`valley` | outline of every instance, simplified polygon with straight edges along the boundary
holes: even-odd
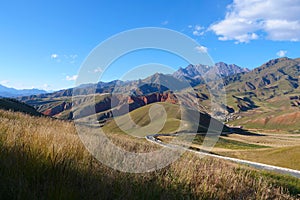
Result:
[[[300,200],[300,0],[211,0],[207,1],[193,0],[184,1],[144,0],[41,1],[0,1],[0,151],[0,200],[193,200]]]
[[[47,94],[36,95],[18,98],[22,101],[34,107],[44,115],[66,120],[71,120],[76,116],[82,117],[84,121],[95,119],[102,125],[104,130],[110,133],[123,133],[124,129],[115,123],[113,113],[117,111],[122,113],[123,107],[112,107],[113,98],[117,99],[119,105],[127,104],[132,119],[140,127],[146,126],[151,122],[149,116],[145,115],[154,104],[162,105],[167,112],[167,120],[159,133],[167,134],[181,132],[189,132],[194,125],[186,121],[185,127],[180,126],[182,108],[178,106],[179,101],[175,94],[165,87],[163,83],[186,80],[193,86],[199,106],[191,101],[186,101],[186,108],[196,108],[201,119],[197,128],[199,133],[204,133],[208,128],[208,123],[212,118],[208,115],[212,113],[210,92],[202,82],[201,76],[210,74],[217,70],[221,72],[219,77],[211,80],[216,87],[222,80],[226,90],[226,101],[222,107],[225,114],[225,125],[222,131],[229,133],[221,136],[212,153],[254,161],[256,160],[266,164],[272,164],[299,170],[299,166],[295,163],[300,163],[298,153],[293,153],[282,156],[288,151],[295,152],[299,147],[298,133],[300,133],[300,109],[299,105],[300,85],[299,77],[300,59],[278,58],[267,62],[261,66],[252,70],[245,69],[235,65],[230,65],[221,62],[212,67],[201,65],[190,65],[185,68],[181,68],[171,76],[157,73],[143,80],[126,82],[114,81],[110,82],[84,85],[75,90],[69,89]],[[202,140],[198,135],[190,148],[201,149]],[[132,91],[127,95],[118,95],[112,94],[117,84],[120,91]],[[122,124],[127,125],[126,117],[119,116]],[[187,115],[194,116],[198,115],[194,110]],[[158,116],[153,123],[159,124],[160,119]],[[188,99],[192,97],[186,92],[184,98]],[[270,157],[282,157],[276,161]],[[170,136],[160,138],[164,141]],[[125,126],[128,130],[135,128]],[[153,134],[149,132],[143,136]]]
[[[65,191],[78,191],[76,184],[88,184],[96,182],[86,172],[91,170],[96,177],[109,173],[113,174],[112,182],[96,184],[92,187],[87,187],[78,190],[81,195],[90,190],[99,190],[104,187],[116,190],[112,185],[119,185],[131,178],[134,185],[144,185],[134,188],[130,186],[116,193],[123,196],[129,190],[143,197],[152,197],[151,193],[137,193],[151,183],[144,180],[153,180],[160,185],[153,189],[154,194],[174,195],[174,190],[162,192],[155,189],[163,187],[169,188],[176,184],[179,189],[177,195],[187,194],[197,198],[198,193],[190,191],[180,185],[192,176],[199,178],[198,171],[203,171],[203,175],[227,177],[223,180],[234,180],[234,188],[241,178],[245,180],[237,191],[241,196],[247,187],[269,187],[273,184],[287,189],[292,196],[299,193],[299,179],[278,173],[264,170],[264,164],[300,171],[300,145],[300,117],[299,98],[300,92],[298,75],[299,59],[282,58],[269,61],[252,71],[223,63],[216,65],[222,72],[221,76],[210,80],[216,88],[223,81],[226,91],[226,98],[222,103],[220,112],[225,113],[224,123],[211,116],[214,111],[211,105],[211,96],[205,84],[202,84],[201,73],[210,73],[217,68],[198,65],[190,65],[185,69],[180,69],[171,76],[157,73],[143,80],[127,82],[114,81],[106,83],[89,84],[52,93],[24,96],[14,99],[2,98],[0,102],[1,109],[9,111],[0,111],[1,138],[2,158],[3,162],[13,163],[17,161],[10,161],[12,155],[23,162],[19,166],[41,171],[41,166],[47,167],[48,181],[59,181],[59,187],[53,186],[47,189],[56,190],[56,195],[70,197]],[[100,127],[112,142],[126,151],[144,153],[163,149],[158,145],[144,139],[153,134],[160,134],[155,138],[166,144],[175,144],[192,150],[170,166],[153,173],[142,175],[142,179],[135,175],[116,174],[93,158],[82,145],[75,129],[76,123],[93,124],[85,132],[96,136],[95,127]],[[176,94],[163,86],[164,82],[182,81],[187,79],[195,95],[182,88]],[[221,191],[226,186],[221,184],[208,190],[206,195],[210,198],[236,198],[236,194],[222,193],[216,195],[213,191]],[[161,121],[164,114],[159,111],[150,117],[150,111],[154,105],[164,109],[166,119],[161,126]],[[221,131],[209,128],[210,123],[222,128],[222,134],[218,136],[210,136],[208,131]],[[7,165],[3,172],[18,174],[21,169]],[[199,159],[195,153],[204,151],[213,157]],[[277,194],[284,195],[273,187],[267,191],[275,198]],[[196,184],[192,190],[203,190],[204,185],[199,185],[191,179],[189,184]],[[214,142],[216,137],[217,141],[213,148],[203,146],[204,142]],[[58,180],[56,176],[51,177],[55,170],[67,180]],[[41,181],[42,185],[36,186],[32,183],[25,187],[43,187],[50,183]],[[188,166],[188,172],[182,171],[186,162],[191,163],[191,159],[195,163]],[[142,131],[136,132],[132,135],[127,134],[137,127],[143,127]],[[16,184],[8,181],[9,177],[1,176],[13,187],[17,188]],[[175,183],[171,176],[178,176],[183,179]],[[66,189],[64,185],[71,182],[77,183]],[[1,194],[9,194],[7,188],[2,188]],[[117,83],[118,88],[122,93],[113,93]],[[10,123],[18,123],[12,132]],[[258,183],[256,177],[263,177],[263,183]],[[34,176],[30,170],[24,175],[29,177]],[[73,177],[72,173],[80,173],[79,177]],[[151,132],[161,127],[160,132]],[[126,109],[123,105],[128,105],[128,117]],[[262,195],[259,191],[255,190],[256,195]],[[180,98],[186,100],[180,105]],[[129,116],[133,123],[128,123]],[[22,196],[22,191],[15,189]],[[130,93],[121,94],[125,91],[130,91]],[[194,121],[198,116],[200,121]],[[186,118],[181,117],[184,112]]]
[[[212,149],[210,153],[217,155],[224,156],[241,159],[254,162],[283,167],[300,171],[299,149],[300,147],[300,139],[299,135],[291,134],[280,134],[263,133],[265,134],[257,133],[248,134],[238,133],[232,133],[224,136],[220,136],[217,142]],[[196,151],[204,151],[208,148],[203,145],[204,136],[194,134],[190,136],[192,140],[192,144],[182,141],[178,142],[175,135],[173,136],[160,136],[156,138],[160,140],[165,143],[169,143],[184,146],[190,146],[189,148]]]

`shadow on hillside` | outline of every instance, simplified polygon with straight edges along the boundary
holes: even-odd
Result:
[[[241,128],[230,128],[230,134],[236,134],[250,136],[265,136],[267,135],[255,133],[245,129]]]

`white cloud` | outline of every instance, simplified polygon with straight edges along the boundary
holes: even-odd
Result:
[[[282,50],[278,51],[276,55],[279,57],[285,57],[287,53],[287,51],[285,50]]]
[[[51,54],[51,58],[53,59],[57,59],[59,57],[58,54]]]
[[[263,35],[266,35],[266,39],[277,41],[300,41],[300,0],[287,0],[283,1],[267,0],[234,0],[234,2],[227,7],[227,12],[224,20],[211,25],[209,29],[215,32],[219,36],[219,40],[235,40],[238,42],[242,42],[246,43],[252,40],[256,40]]]
[[[201,53],[207,53],[208,52],[208,48],[204,46],[197,46],[196,45],[195,50]]]
[[[196,31],[200,31],[201,30],[205,28],[199,25],[195,25],[195,29]]]
[[[53,53],[52,55],[51,53],[51,57],[50,55],[51,59],[52,59],[59,63],[60,62],[67,62],[71,64],[74,64],[76,61],[78,57],[78,55],[76,54],[72,54],[66,55],[68,54],[60,55],[59,55],[55,53]]]
[[[103,71],[104,70],[100,67],[99,67],[95,69],[94,68],[94,73],[102,73]]]
[[[189,25],[188,28],[191,29],[192,29],[192,34],[195,36],[200,36],[204,35],[204,30],[205,28],[199,25],[194,25],[196,26]]]
[[[285,41],[299,41],[300,39],[300,20],[298,21],[277,20],[268,20],[265,25],[265,30],[269,33],[268,38],[272,40]]]
[[[195,31],[197,30],[193,31],[193,35],[196,36],[200,36],[204,35],[204,32],[203,31],[199,32],[201,31]]]
[[[79,75],[75,75],[71,76],[66,76],[66,80],[69,81],[73,81],[77,80],[78,76]]]
[[[167,20],[164,21],[160,24],[165,25],[166,25],[170,22]]]

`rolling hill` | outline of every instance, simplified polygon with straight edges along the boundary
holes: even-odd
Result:
[[[182,108],[178,105],[165,102],[162,102],[155,105],[162,106],[166,112],[166,120],[163,125],[162,129],[158,133],[163,133],[188,132],[192,132],[196,130],[200,133],[206,133],[208,129],[210,123],[214,123],[215,127],[222,127],[224,131],[228,131],[228,128],[218,121],[210,117],[210,115],[186,108]],[[117,133],[124,132],[120,129],[123,128],[129,131],[135,128],[136,125],[143,127],[148,126],[152,126],[152,129],[156,129],[156,127],[160,125],[161,119],[162,114],[157,110],[157,116],[152,116],[152,122],[148,114],[153,104],[149,104],[132,111],[128,114],[135,124],[129,125],[128,127],[128,118],[125,116],[121,116],[117,119],[109,120],[107,124],[103,128],[107,131],[113,133]],[[121,127],[116,124],[115,120],[118,120]],[[199,118],[199,122],[195,123],[194,119],[196,119]],[[147,135],[151,134],[148,131]],[[151,130],[151,127],[148,128]],[[212,129],[209,131],[213,131]]]
[[[300,130],[299,121],[300,108],[299,103],[300,89],[299,85],[300,81],[300,59],[280,58],[271,60],[259,67],[246,74],[239,74],[227,77],[226,77],[224,81],[226,85],[227,97],[228,106],[234,110],[235,115],[234,119],[241,118],[232,124],[239,124],[249,128],[255,128],[294,131]]]
[[[15,99],[4,98],[0,98],[0,109],[4,110],[8,110],[12,111],[25,113],[34,116],[42,116],[42,114],[37,111],[31,106],[28,105]]]
[[[227,86],[227,91],[229,92],[250,93],[254,94],[260,98],[264,99],[268,99],[272,98],[276,96],[280,96],[288,94],[292,94],[294,92],[299,92],[299,81],[298,81],[300,74],[300,59],[280,58],[271,60],[259,67],[246,74],[239,74],[227,77],[224,81]]]

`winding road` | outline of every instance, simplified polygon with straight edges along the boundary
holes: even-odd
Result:
[[[217,155],[210,153],[202,152],[189,149],[188,148],[177,145],[164,143],[156,137],[161,136],[161,134],[155,134],[153,135],[149,135],[144,138],[150,142],[152,142],[161,146],[171,148],[182,148],[188,151],[204,156],[208,156],[220,159],[232,161],[237,163],[246,165],[259,169],[264,170],[271,171],[283,174],[287,174],[297,178],[300,178],[300,171],[287,168],[286,168],[260,163],[250,161],[239,159],[223,156]]]

